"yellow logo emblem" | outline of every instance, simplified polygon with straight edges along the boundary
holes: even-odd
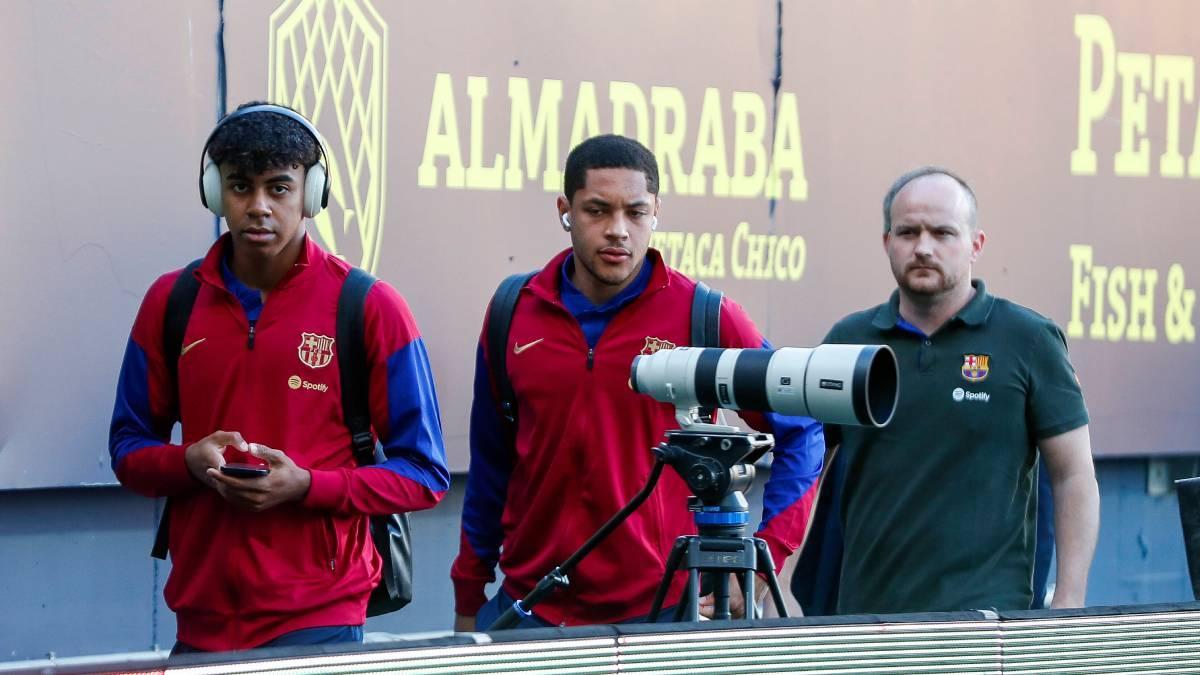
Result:
[[[316,383],[303,380],[299,375],[293,375],[288,378],[287,383],[290,389],[295,390],[304,389],[324,393],[328,391],[329,385],[322,383]]]
[[[271,14],[269,34],[269,99],[291,106],[309,118],[321,131],[329,145],[329,170],[332,183],[328,207],[313,219],[317,237],[329,251],[373,273],[378,265],[385,205],[387,46],[387,27],[369,0],[286,0]]]
[[[300,361],[311,368],[318,369],[327,366],[333,358],[333,347],[335,340],[330,337],[306,332],[301,334],[301,340],[298,346],[298,353]]]
[[[642,355],[650,355],[662,349],[674,349],[677,345],[669,341],[658,338],[647,336],[645,344],[640,353]]]
[[[208,338],[201,338],[181,348],[183,349],[180,352],[179,357],[181,358],[187,353],[200,344],[204,342]]]
[[[525,344],[521,345],[515,342],[514,343],[513,351],[514,355],[518,355],[530,348],[542,342],[545,338],[543,337]]]
[[[970,382],[978,382],[984,380],[988,376],[990,355],[963,354],[964,359],[961,371],[963,378]]]

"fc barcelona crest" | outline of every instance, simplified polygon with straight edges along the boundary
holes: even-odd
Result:
[[[678,346],[669,341],[653,337],[647,336],[645,344],[640,354],[644,356],[653,354],[658,351],[664,349],[672,349]]]
[[[298,347],[299,361],[313,369],[318,369],[326,366],[332,361],[333,353],[334,338],[307,332],[301,334],[301,341]]]
[[[989,356],[985,355],[965,354],[961,371],[963,378],[970,382],[978,382],[984,380],[987,376],[989,372]]]

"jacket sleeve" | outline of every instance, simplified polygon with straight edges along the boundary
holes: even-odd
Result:
[[[364,311],[364,331],[369,367],[369,402],[373,429],[383,449],[385,461],[372,466],[329,470],[310,470],[312,481],[304,502],[308,507],[343,513],[364,513],[378,515],[427,509],[437,504],[449,488],[449,472],[446,462],[440,415],[432,372],[425,346],[406,302],[390,285],[379,280],[366,296]]]
[[[757,535],[768,543],[777,572],[781,569],[786,559],[803,541],[813,507],[824,456],[824,437],[821,423],[809,417],[783,415],[772,412],[743,411],[738,414],[753,428],[774,434],[775,439],[771,475],[765,486],[763,496],[763,515]],[[726,298],[722,306],[721,343],[724,347],[757,348],[773,348],[759,332],[740,306]]]
[[[177,387],[165,365],[162,350],[163,322],[167,297],[179,272],[160,277],[151,287],[142,302],[129,337],[119,375],[109,434],[109,446],[112,469],[122,485],[140,494],[153,497],[179,495],[198,489],[201,485],[189,475],[184,459],[185,446],[170,444],[171,431],[178,418]]]
[[[502,520],[512,468],[512,452],[503,436],[495,391],[488,366],[484,341],[482,336],[477,351],[470,429],[471,460],[463,506],[460,551],[452,567],[451,576],[454,585],[456,613],[466,616],[474,616],[486,600],[484,587],[495,579],[495,571],[504,537]]]

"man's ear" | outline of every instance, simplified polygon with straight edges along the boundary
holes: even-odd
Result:
[[[570,227],[569,214],[571,206],[565,195],[559,195],[556,201],[556,205],[559,223],[565,231],[570,231]]]
[[[986,239],[985,233],[981,230],[977,230],[972,237],[972,243],[971,262],[974,263],[982,253]]]

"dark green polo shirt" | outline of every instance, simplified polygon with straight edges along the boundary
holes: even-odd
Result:
[[[1025,609],[1030,606],[1036,507],[1036,442],[1088,424],[1088,415],[1062,333],[1053,322],[1031,310],[987,293],[982,280],[973,280],[976,293],[968,305],[930,337],[900,325],[898,290],[886,304],[845,317],[830,330],[826,343],[888,344],[895,350],[899,368],[899,405],[887,428],[826,427],[830,446],[841,438],[840,460],[848,463],[841,508],[845,542],[838,613],[891,613],[977,609]]]

